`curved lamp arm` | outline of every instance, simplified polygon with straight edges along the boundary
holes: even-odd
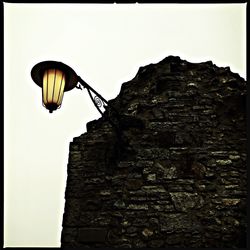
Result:
[[[82,80],[80,76],[78,76],[78,82],[85,88],[86,88],[93,103],[97,109],[101,114],[102,116],[103,114],[103,113],[100,108],[100,107],[104,106],[102,107],[108,106],[108,103],[106,99],[104,98],[96,91],[89,85],[83,80]],[[92,93],[96,94],[95,95],[95,97],[93,97]],[[80,88],[79,86],[78,88]]]
[[[93,103],[102,116],[104,115],[104,112],[102,112],[101,107],[103,106],[104,108],[108,107],[116,114],[116,118],[119,119],[119,114],[117,110],[112,106],[109,103],[108,105],[108,101],[103,97],[88,84],[79,76],[78,77],[78,81],[80,84],[82,86],[87,89],[89,95]],[[108,120],[113,127],[115,127],[116,130],[119,131],[119,129],[115,123],[108,117]],[[81,89],[80,85],[79,87],[78,85],[77,88]],[[94,94],[95,96],[92,95]],[[119,127],[119,124],[118,125]]]

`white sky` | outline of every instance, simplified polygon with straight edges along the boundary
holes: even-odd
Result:
[[[40,61],[49,60],[61,61],[72,67],[78,75],[104,96],[107,100],[115,98],[119,92],[122,83],[131,80],[137,72],[139,67],[160,61],[171,54],[192,62],[202,62],[211,60],[218,66],[223,67],[230,66],[231,70],[246,78],[246,4],[189,4],[185,5],[167,4],[107,4],[103,5],[91,4],[20,4],[4,3],[4,243],[4,247],[60,247],[61,228],[65,201],[64,196],[66,181],[69,144],[72,139],[86,132],[86,122],[101,117],[89,98],[86,90],[81,91],[77,89],[65,93],[61,109],[50,114],[42,105],[42,91],[31,79],[30,72],[33,66]]]

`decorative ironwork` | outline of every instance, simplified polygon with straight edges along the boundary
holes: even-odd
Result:
[[[97,96],[95,96],[94,99],[95,104],[100,108],[103,106],[104,106],[103,101]]]
[[[103,116],[104,113],[101,109],[102,105],[103,107],[103,102],[105,101],[101,100],[101,98],[97,96],[93,97],[92,91],[88,88],[87,89],[88,93],[93,103],[102,116]]]

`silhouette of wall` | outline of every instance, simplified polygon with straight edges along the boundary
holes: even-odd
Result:
[[[76,138],[70,144],[67,185],[65,195],[66,199],[61,242],[61,247],[170,247],[246,247],[246,206],[247,186],[246,149],[246,82],[237,74],[231,72],[229,67],[219,68],[210,61],[202,63],[191,63],[174,56],[169,56],[160,62],[140,68],[134,79],[123,84],[119,96],[108,102],[119,111],[119,135],[104,117],[87,124],[87,132]],[[105,116],[111,115],[113,121],[118,121],[112,110],[106,110]]]

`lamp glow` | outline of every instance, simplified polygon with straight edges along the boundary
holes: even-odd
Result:
[[[43,85],[42,89],[43,95],[43,105],[52,113],[54,109],[55,110],[59,108],[60,108],[62,101],[64,92],[65,84],[65,75],[61,70],[57,69],[49,69],[44,72],[43,79]]]

